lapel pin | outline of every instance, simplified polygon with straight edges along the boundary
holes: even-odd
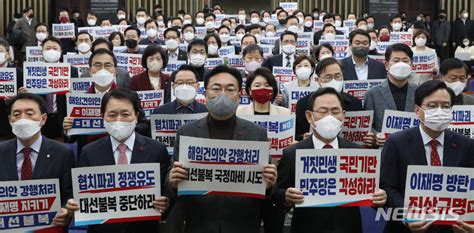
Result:
[[[45,157],[50,158],[50,154],[46,154],[48,155]]]
[[[139,147],[139,151],[144,151],[144,148],[143,147]]]

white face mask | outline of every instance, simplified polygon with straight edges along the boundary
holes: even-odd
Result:
[[[309,21],[305,21],[304,24],[305,27],[309,28],[313,26],[313,22]]]
[[[208,53],[211,55],[216,55],[218,51],[218,46],[216,45],[208,45]]]
[[[0,65],[3,65],[6,61],[6,52],[0,52]]]
[[[238,17],[240,21],[244,21],[246,19],[246,15],[238,15]]]
[[[236,38],[240,41],[242,40],[242,38],[246,35],[244,34],[236,34]]]
[[[321,54],[319,57],[319,61],[322,61],[324,59],[334,57],[332,56],[334,55],[330,54],[324,53],[326,54]]]
[[[400,23],[396,23],[392,24],[392,29],[396,31],[398,31],[402,28],[402,24]]]
[[[462,15],[464,19],[466,19],[470,16],[469,15],[468,13],[463,13],[463,15]]]
[[[32,138],[35,134],[39,132],[41,128],[41,122],[39,121],[35,121],[23,118],[11,124],[13,134],[18,138],[22,140],[26,140]]]
[[[184,101],[190,101],[194,99],[196,95],[196,90],[193,86],[189,86],[185,84],[174,87],[176,88],[174,92],[177,99]]]
[[[469,41],[463,41],[463,45],[467,47],[471,44],[470,43]]]
[[[304,24],[304,18],[302,17],[297,17],[298,19],[299,24],[302,25]]]
[[[267,24],[271,22],[271,18],[265,17],[264,19],[263,17],[263,22]]]
[[[179,45],[178,41],[177,41],[174,39],[170,39],[166,40],[165,44],[168,50],[173,50],[177,49]]]
[[[190,32],[186,32],[185,34],[184,32],[184,40],[186,41],[190,41],[194,39],[194,33]]]
[[[336,20],[334,26],[339,27],[343,26],[342,25],[342,21],[338,20]]]
[[[141,25],[142,25],[146,22],[146,18],[144,17],[137,17],[136,19],[138,24]]]
[[[104,125],[109,135],[115,139],[120,142],[122,142],[132,135],[135,129],[136,125],[136,121],[128,122],[116,121],[112,122],[108,122],[104,120]]]
[[[412,71],[412,67],[408,64],[404,62],[397,62],[390,67],[389,72],[391,75],[393,77],[398,80],[403,80],[407,78],[411,75]]]
[[[103,87],[108,86],[114,79],[114,75],[110,72],[104,69],[101,69],[101,70],[91,75],[95,84],[100,86]]]
[[[255,17],[251,18],[251,23],[254,24],[258,24],[260,21],[260,19]]]
[[[314,129],[322,138],[330,140],[336,138],[342,128],[343,122],[331,115],[329,115],[319,120],[314,122],[313,130]]]
[[[261,67],[261,63],[260,63],[256,61],[252,60],[251,62],[245,63],[245,70],[248,72],[253,72],[257,69]]]
[[[343,81],[340,81],[333,79],[329,82],[325,83],[321,83],[321,87],[325,88],[328,87],[334,88],[337,92],[341,92],[343,88]]]
[[[275,35],[275,33],[271,31],[268,31],[265,33],[266,37],[274,37]]]
[[[97,20],[93,19],[88,19],[87,21],[89,26],[94,26],[96,24]]]
[[[78,46],[78,51],[82,53],[86,53],[89,52],[91,47],[90,46],[88,43],[80,43]]]
[[[426,39],[422,38],[415,38],[415,42],[416,46],[422,47],[426,45]]]
[[[375,50],[377,47],[377,42],[373,40],[372,39],[370,45],[369,50]]]
[[[125,14],[118,14],[117,17],[120,21],[120,19],[125,19],[126,18]]]
[[[445,82],[446,85],[453,90],[456,96],[460,95],[464,90],[466,86],[466,83],[459,81],[455,82],[448,83],[450,82]]]
[[[294,32],[295,33],[299,33],[300,30],[299,27],[298,27],[294,25],[288,27],[288,31]]]
[[[158,33],[158,31],[156,29],[152,28],[146,31],[148,37],[156,37]]]
[[[196,24],[200,25],[204,24],[204,19],[202,18],[196,18]]]
[[[154,72],[159,72],[162,68],[162,62],[156,61],[158,60],[154,60],[152,61],[147,63],[147,67],[149,71]]]
[[[230,35],[228,34],[220,34],[219,37],[221,41],[221,42],[226,43],[230,40]]]
[[[282,49],[285,54],[290,55],[294,54],[296,49],[295,45],[287,44],[285,45],[284,46],[283,44]]]
[[[36,37],[38,41],[42,42],[43,40],[47,38],[47,34],[45,33],[36,33]]]
[[[205,63],[205,56],[204,56],[200,54],[191,54],[190,57],[190,65],[194,67],[202,67]]]
[[[436,109],[422,110],[424,113],[424,122],[423,122],[425,126],[435,131],[443,131],[447,128],[448,128],[450,121],[451,123],[452,115],[452,111],[450,110],[443,110],[443,109],[439,107]]]
[[[45,61],[51,63],[57,62],[59,61],[61,56],[61,52],[53,49],[51,49],[43,52],[43,56]]]
[[[295,72],[298,79],[301,80],[308,80],[311,76],[313,72],[312,68],[308,67],[299,67],[301,68],[297,68]]]
[[[324,34],[324,39],[329,40],[331,41],[336,39],[336,35],[332,33],[328,33]]]
[[[373,29],[374,28],[374,24],[372,23],[368,23],[367,26],[368,29]]]
[[[191,24],[193,22],[190,20],[184,20],[183,23],[183,25]]]
[[[256,34],[254,35],[257,41],[257,44],[259,44],[261,39],[261,35],[260,34]]]
[[[215,29],[215,23],[212,21],[208,21],[210,22],[206,22],[205,25],[208,30]]]
[[[365,30],[363,31],[367,30],[367,25],[361,25],[357,28],[363,30]]]

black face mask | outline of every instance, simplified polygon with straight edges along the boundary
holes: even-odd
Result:
[[[439,15],[439,19],[445,19],[446,16],[444,15]]]
[[[32,14],[31,14],[27,17],[32,18],[34,17],[34,16],[33,12]]]
[[[285,19],[281,19],[277,21],[279,21],[279,24],[285,24]]]
[[[125,39],[126,46],[129,48],[133,49],[137,47],[138,43],[136,40],[132,39],[127,39],[126,41]]]

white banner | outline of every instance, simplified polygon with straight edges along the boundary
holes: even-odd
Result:
[[[37,62],[31,63],[26,61],[23,65],[24,86],[25,86],[29,93],[40,94],[63,94],[69,92],[70,88],[71,66],[67,63],[49,63]]]
[[[100,111],[102,96],[101,94],[75,93],[66,93],[67,111],[67,115],[73,119],[73,124],[72,128],[67,131],[67,135],[91,135],[98,134],[106,132],[103,122],[103,119]]]

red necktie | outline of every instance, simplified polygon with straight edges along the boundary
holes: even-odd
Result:
[[[23,153],[24,159],[21,169],[21,180],[30,180],[32,176],[32,164],[30,156],[31,152],[31,148],[27,147],[26,147],[22,149]]]
[[[323,146],[323,149],[333,149],[333,146],[329,144],[327,144]]]
[[[122,143],[123,144],[119,144],[118,148],[119,152],[119,157],[118,164],[128,164],[128,160],[126,155],[126,151],[127,147],[126,145]]]
[[[431,166],[441,166],[441,162],[440,157],[437,150],[437,145],[438,147],[439,143],[437,140],[432,140],[430,141],[431,147]]]

